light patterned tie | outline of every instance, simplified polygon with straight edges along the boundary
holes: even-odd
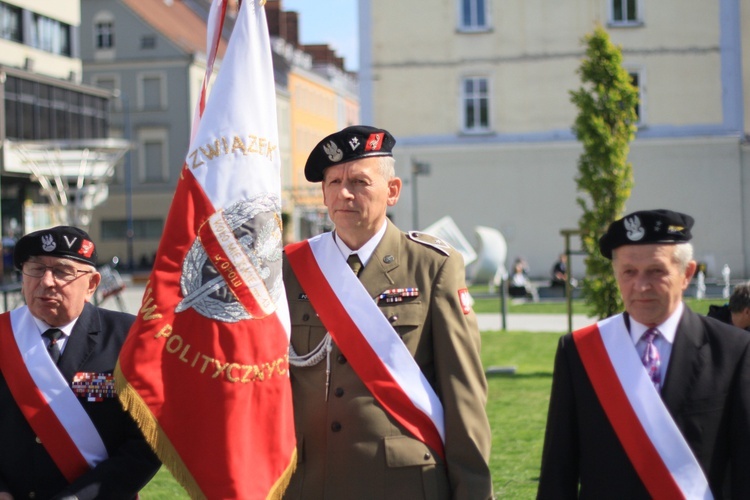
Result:
[[[660,391],[661,381],[659,366],[660,368],[660,357],[654,341],[659,334],[658,330],[654,328],[650,328],[643,334],[642,338],[646,343],[646,348],[642,357],[642,361],[657,391]]]
[[[361,261],[356,253],[351,253],[347,259],[347,263],[352,270],[356,276],[358,276],[363,266]]]

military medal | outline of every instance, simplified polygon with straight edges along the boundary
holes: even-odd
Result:
[[[90,402],[98,402],[102,401],[106,398],[115,398],[114,375],[110,373],[79,372],[73,377],[72,388],[77,397],[84,398]]]

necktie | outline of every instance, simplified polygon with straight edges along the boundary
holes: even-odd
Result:
[[[361,261],[356,253],[351,253],[347,259],[347,263],[352,270],[356,276],[358,276],[363,266]]]
[[[659,334],[658,330],[654,328],[650,328],[643,334],[642,338],[646,343],[646,348],[642,357],[642,361],[657,391],[660,389],[661,381],[659,369],[660,365],[660,357],[654,341]]]
[[[52,328],[44,332],[42,335],[49,340],[49,343],[47,349],[54,363],[57,364],[61,354],[59,346],[57,342],[62,335],[62,331],[56,328]]]

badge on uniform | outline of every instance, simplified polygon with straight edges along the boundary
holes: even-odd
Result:
[[[467,288],[463,288],[458,290],[458,294],[460,303],[462,310],[465,315],[469,314],[472,310],[473,300]]]
[[[419,291],[417,287],[410,287],[408,288],[402,288],[390,289],[383,292],[377,298],[378,302],[381,301],[385,301],[387,303],[393,303],[402,302],[405,297],[419,297]]]
[[[74,376],[72,384],[72,389],[78,398],[85,398],[90,402],[97,402],[102,401],[106,398],[116,398],[114,374],[110,373],[82,372],[77,372]]]

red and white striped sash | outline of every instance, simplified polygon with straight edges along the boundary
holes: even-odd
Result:
[[[71,482],[98,464],[108,456],[102,440],[88,415],[49,356],[41,336],[28,333],[36,332],[37,328],[28,309],[24,307],[0,315],[0,368],[13,397],[32,428],[66,479]]]
[[[647,374],[635,350],[622,315],[617,315],[573,333],[573,338],[585,369],[606,414],[635,469],[652,497],[668,499],[712,499],[713,497],[702,469]]]
[[[328,331],[359,377],[389,414],[418,439],[424,442],[440,455],[444,457],[444,414],[441,402],[405,345],[362,284],[352,272],[335,244],[331,233],[324,233],[306,241],[288,245],[285,252],[299,282]]]

